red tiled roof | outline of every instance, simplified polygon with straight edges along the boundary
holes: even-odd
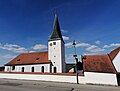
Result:
[[[108,73],[116,73],[116,70],[113,64],[108,55],[85,55],[87,56],[83,56],[82,61],[83,59],[83,70],[86,72],[93,72]]]
[[[32,53],[24,53],[19,55],[8,63],[5,65],[22,65],[27,64],[25,65],[30,64],[37,64],[46,63],[50,63],[50,61],[48,59],[48,52],[34,52]]]
[[[120,50],[120,47],[116,48],[115,50],[111,51],[109,55],[111,59],[112,60],[113,60]]]

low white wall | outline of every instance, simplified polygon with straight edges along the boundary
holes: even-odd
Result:
[[[62,82],[76,83],[76,76],[72,76],[62,75],[49,75],[35,74],[14,74],[4,73],[0,73],[0,78],[4,78],[15,79],[20,79],[31,80],[35,80],[48,81]],[[80,77],[78,78],[80,79],[84,79],[84,76],[82,76]],[[81,83],[85,83],[83,82],[82,81],[83,81],[85,80],[81,80],[81,81]]]
[[[41,72],[41,68],[43,65],[44,69],[44,72],[50,72],[50,64],[35,64],[33,65],[16,65],[14,70],[12,70],[12,66],[5,66],[5,72],[22,72],[22,67],[24,67],[24,72],[31,72],[32,71],[32,67],[34,67],[34,72]]]
[[[85,80],[86,84],[100,84],[109,85],[113,85],[118,86],[116,74],[105,73],[101,73],[89,72],[85,72],[84,75],[85,73],[85,78],[86,82]]]
[[[76,80],[76,76],[59,75],[51,75],[35,74],[14,74],[4,73],[0,73],[0,78],[4,78],[15,79],[20,79],[31,80],[35,80],[48,81],[63,82],[75,83],[77,82]],[[79,78],[79,83],[82,84],[98,84],[107,85],[111,85],[118,86],[117,81],[116,74],[99,73],[87,72],[85,72],[84,75],[86,76],[81,76],[77,77]]]

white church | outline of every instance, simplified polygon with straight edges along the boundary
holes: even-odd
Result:
[[[35,80],[51,81],[62,82],[78,83],[85,84],[100,84],[113,85],[117,86],[120,85],[120,47],[119,47],[107,54],[91,55],[83,55],[81,56],[82,62],[80,65],[76,64],[78,67],[82,67],[83,74],[77,76],[77,80],[76,78],[76,74],[66,73],[66,72],[70,72],[71,69],[75,69],[75,64],[71,65],[66,64],[65,59],[65,48],[64,46],[65,44],[61,34],[58,18],[59,17],[55,16],[52,33],[49,39],[48,40],[48,51],[42,52],[24,53],[19,55],[5,65],[5,67],[4,72],[0,74],[0,78],[20,79]],[[33,76],[32,72],[39,72],[40,74],[38,75],[34,74]],[[54,73],[58,73],[56,75],[52,74]],[[21,72],[24,72],[24,74],[21,74]],[[16,73],[17,71],[18,73],[17,75]],[[43,73],[45,74],[47,75],[43,75]],[[50,75],[48,74],[53,73]],[[27,73],[28,71],[28,75]],[[42,75],[41,73],[42,71]]]
[[[48,51],[42,52],[24,53],[19,55],[15,58],[6,64],[5,65],[5,72],[39,72],[56,73],[63,73],[70,72],[71,69],[75,70],[75,64],[71,65],[66,64],[65,59],[65,44],[61,33],[58,18],[55,14],[54,24],[53,25],[53,30],[51,35],[49,39],[48,40]],[[113,73],[115,74],[120,73],[120,47],[117,48],[109,53],[109,54],[90,55],[86,55],[82,56],[82,65],[77,65],[79,66],[83,66],[83,72],[92,72],[109,73]],[[73,70],[72,72],[74,72]]]
[[[62,73],[66,72],[66,69],[65,54],[64,41],[62,37],[62,34],[61,34],[58,18],[55,14],[54,24],[53,26],[53,30],[51,36],[48,41],[48,51],[44,52],[38,52],[28,53],[24,53],[19,55],[15,58],[6,64],[5,65],[5,72],[47,72],[58,73]]]

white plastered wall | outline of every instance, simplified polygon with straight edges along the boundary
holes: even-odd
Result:
[[[107,73],[103,73],[89,72],[84,72],[85,76],[85,78],[86,82],[85,80],[86,84],[100,84],[109,85],[113,85],[118,86],[116,74]]]
[[[64,43],[63,45],[61,40],[55,40],[53,41],[49,41],[48,44],[48,53],[49,59],[52,63],[53,64],[52,68],[52,72],[53,72],[53,68],[56,67],[57,68],[57,72],[62,73],[60,72],[65,72],[66,68],[64,67],[63,69],[63,66],[67,66],[65,64],[65,55],[64,51],[65,53],[64,48]],[[56,42],[56,45],[53,44],[53,42]],[[52,44],[52,46],[49,45]]]
[[[62,82],[77,83],[76,76],[60,75],[54,75],[44,74],[46,75],[40,74],[14,74],[4,73],[0,73],[0,78],[16,79],[32,80],[36,80],[49,81]],[[84,76],[80,76],[78,77],[80,85],[81,84],[94,84],[109,85],[118,86],[116,75],[117,74],[103,73],[87,72],[86,73],[85,71]]]
[[[12,66],[5,66],[5,72],[22,72],[22,67],[24,67],[24,72],[31,72],[32,71],[32,67],[34,67],[34,72],[41,72],[41,67],[44,66],[44,72],[50,72],[50,64],[36,64],[32,65],[16,65],[14,70],[12,70]]]
[[[119,52],[113,60],[113,63],[118,73],[119,71],[120,73],[120,50]]]
[[[62,50],[62,72],[66,72],[67,68],[66,67],[65,54],[65,46],[63,42],[61,44],[63,52]]]

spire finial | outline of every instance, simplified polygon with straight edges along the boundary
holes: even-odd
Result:
[[[57,14],[55,12],[55,17],[57,17]]]
[[[54,9],[53,14],[56,18],[57,16],[57,11],[55,10]]]

